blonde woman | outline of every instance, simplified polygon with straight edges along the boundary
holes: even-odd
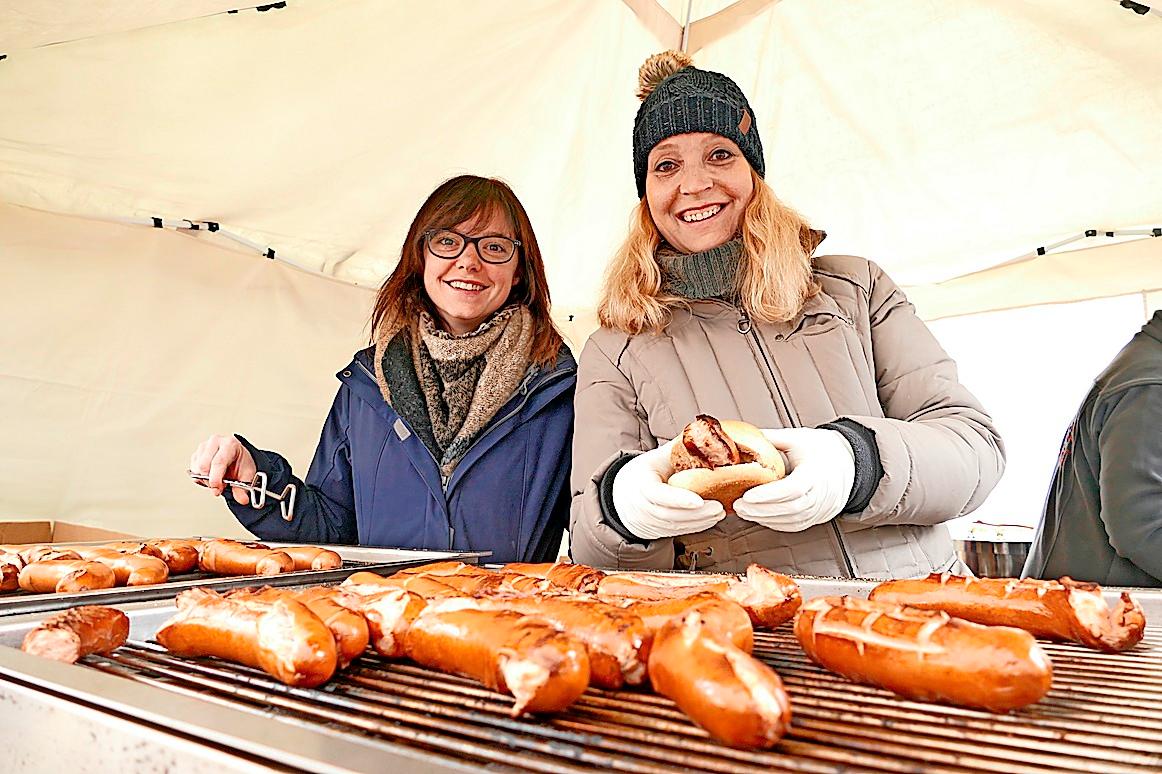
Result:
[[[667,52],[648,59],[641,70],[641,100],[633,135],[635,175],[640,198],[629,234],[608,270],[599,310],[601,326],[580,355],[572,474],[571,549],[574,560],[606,567],[739,571],[752,561],[788,573],[885,579],[960,569],[945,522],[974,510],[994,487],[1004,468],[1003,446],[989,416],[957,379],[956,369],[899,289],[874,263],[852,256],[814,255],[824,236],[778,200],[767,182],[757,123],[745,95],[726,75],[697,69],[683,53]],[[746,421],[758,426],[792,463],[787,478],[750,489],[726,513],[720,504],[668,485],[670,447],[686,423],[700,413]]]

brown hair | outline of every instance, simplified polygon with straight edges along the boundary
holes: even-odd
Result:
[[[812,274],[811,255],[817,242],[806,221],[796,212],[779,201],[765,181],[752,169],[754,193],[744,212],[741,224],[743,247],[739,304],[753,320],[764,322],[786,321],[795,317],[806,300],[818,292],[818,285]],[[688,300],[661,292],[662,276],[655,255],[661,239],[644,196],[634,210],[628,235],[607,269],[598,308],[598,316],[602,325],[633,335],[646,331],[658,333],[670,322],[672,308],[687,306]]]
[[[556,359],[563,341],[550,316],[550,297],[541,252],[527,213],[509,186],[500,180],[472,175],[462,175],[447,180],[434,190],[420,208],[410,226],[396,267],[378,292],[371,316],[371,342],[383,336],[389,337],[408,326],[423,308],[436,320],[440,319],[423,286],[424,255],[423,234],[430,229],[452,227],[470,220],[485,221],[498,214],[506,218],[521,244],[516,255],[518,279],[505,304],[521,303],[530,310],[534,325],[530,359],[537,364],[549,365]]]

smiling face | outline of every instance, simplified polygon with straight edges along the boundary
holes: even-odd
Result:
[[[433,254],[427,247],[425,239],[423,250],[424,263],[423,280],[425,292],[436,309],[443,327],[451,334],[458,335],[471,332],[503,306],[519,279],[518,268],[520,248],[512,259],[502,265],[482,262],[478,252],[478,243],[466,245],[464,251],[456,259],[443,259]],[[501,213],[495,213],[486,219],[475,216],[450,228],[468,237],[496,235],[516,239],[515,229]]]
[[[665,241],[682,253],[696,253],[722,245],[737,234],[746,207],[752,199],[754,187],[750,166],[736,144],[724,137],[710,133],[689,133],[666,138],[649,152],[646,180],[646,197],[651,217]]]

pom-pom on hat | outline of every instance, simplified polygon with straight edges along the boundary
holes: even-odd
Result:
[[[642,102],[636,115],[633,134],[634,173],[639,197],[644,197],[649,152],[659,143],[669,137],[685,133],[708,132],[728,138],[738,145],[744,156],[760,177],[765,176],[765,164],[757,124],[747,99],[734,81],[726,75],[693,67],[692,60],[684,53],[670,50],[652,56],[639,68],[639,89],[637,95]]]

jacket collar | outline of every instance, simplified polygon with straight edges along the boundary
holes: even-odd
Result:
[[[350,364],[335,376],[345,383],[352,384],[365,388],[369,385],[377,395],[380,391],[374,376],[374,346],[358,351]],[[534,393],[544,384],[549,381],[555,381],[556,375],[576,371],[577,364],[568,346],[562,345],[554,364],[547,368],[540,368],[530,373],[522,383],[525,393]],[[366,389],[357,390],[365,400],[370,396]]]
[[[794,318],[790,321],[770,323],[769,328],[775,332],[790,335],[798,330],[808,318],[823,315],[836,317],[851,322],[832,296],[821,290],[806,301]],[[739,320],[742,316],[742,311],[739,307],[720,301],[708,300],[689,303],[691,316],[706,320],[718,320],[724,318]]]
[[[1158,341],[1162,344],[1162,309],[1154,312],[1153,317],[1142,327],[1142,332]]]

